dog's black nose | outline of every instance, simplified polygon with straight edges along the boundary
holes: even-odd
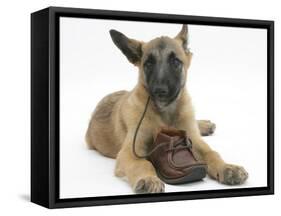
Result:
[[[154,96],[162,98],[162,97],[166,97],[168,94],[168,87],[165,85],[158,85],[160,86],[155,86],[153,90],[153,92]]]

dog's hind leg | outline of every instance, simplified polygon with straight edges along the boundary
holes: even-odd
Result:
[[[203,136],[208,136],[213,134],[216,128],[216,125],[212,122],[208,120],[197,120],[197,122],[199,127],[200,133]]]

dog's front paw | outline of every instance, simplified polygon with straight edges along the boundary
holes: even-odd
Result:
[[[216,126],[214,123],[208,120],[198,120],[199,129],[202,136],[207,136],[211,135],[215,132]]]
[[[164,192],[165,188],[165,186],[164,184],[158,177],[154,176],[147,176],[149,177],[145,177],[138,180],[134,188],[134,191],[137,193],[159,193]]]
[[[237,185],[242,184],[246,181],[248,177],[248,173],[247,172],[243,167],[235,165],[230,164],[226,164],[223,169],[222,172],[220,180],[221,183],[229,185]]]

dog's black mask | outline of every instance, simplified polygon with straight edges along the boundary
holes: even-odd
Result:
[[[182,87],[183,81],[183,75],[182,77],[183,69],[183,64],[173,51],[168,51],[163,50],[162,52],[160,51],[156,52],[159,54],[155,55],[153,53],[149,54],[143,64],[143,69],[145,77],[147,90],[148,90],[152,100],[159,106],[164,107],[162,106],[167,106],[173,102],[177,97]]]

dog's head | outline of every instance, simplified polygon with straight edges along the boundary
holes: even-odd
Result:
[[[139,81],[144,85],[155,104],[160,108],[167,106],[176,100],[181,90],[185,85],[188,67],[189,67],[192,55],[187,47],[188,43],[188,32],[187,25],[183,25],[181,30],[176,37],[172,38],[165,36],[159,37],[147,42],[143,42],[133,39],[128,38],[123,34],[115,30],[110,30],[110,34],[114,43],[118,47],[131,63],[139,67],[140,75]]]

